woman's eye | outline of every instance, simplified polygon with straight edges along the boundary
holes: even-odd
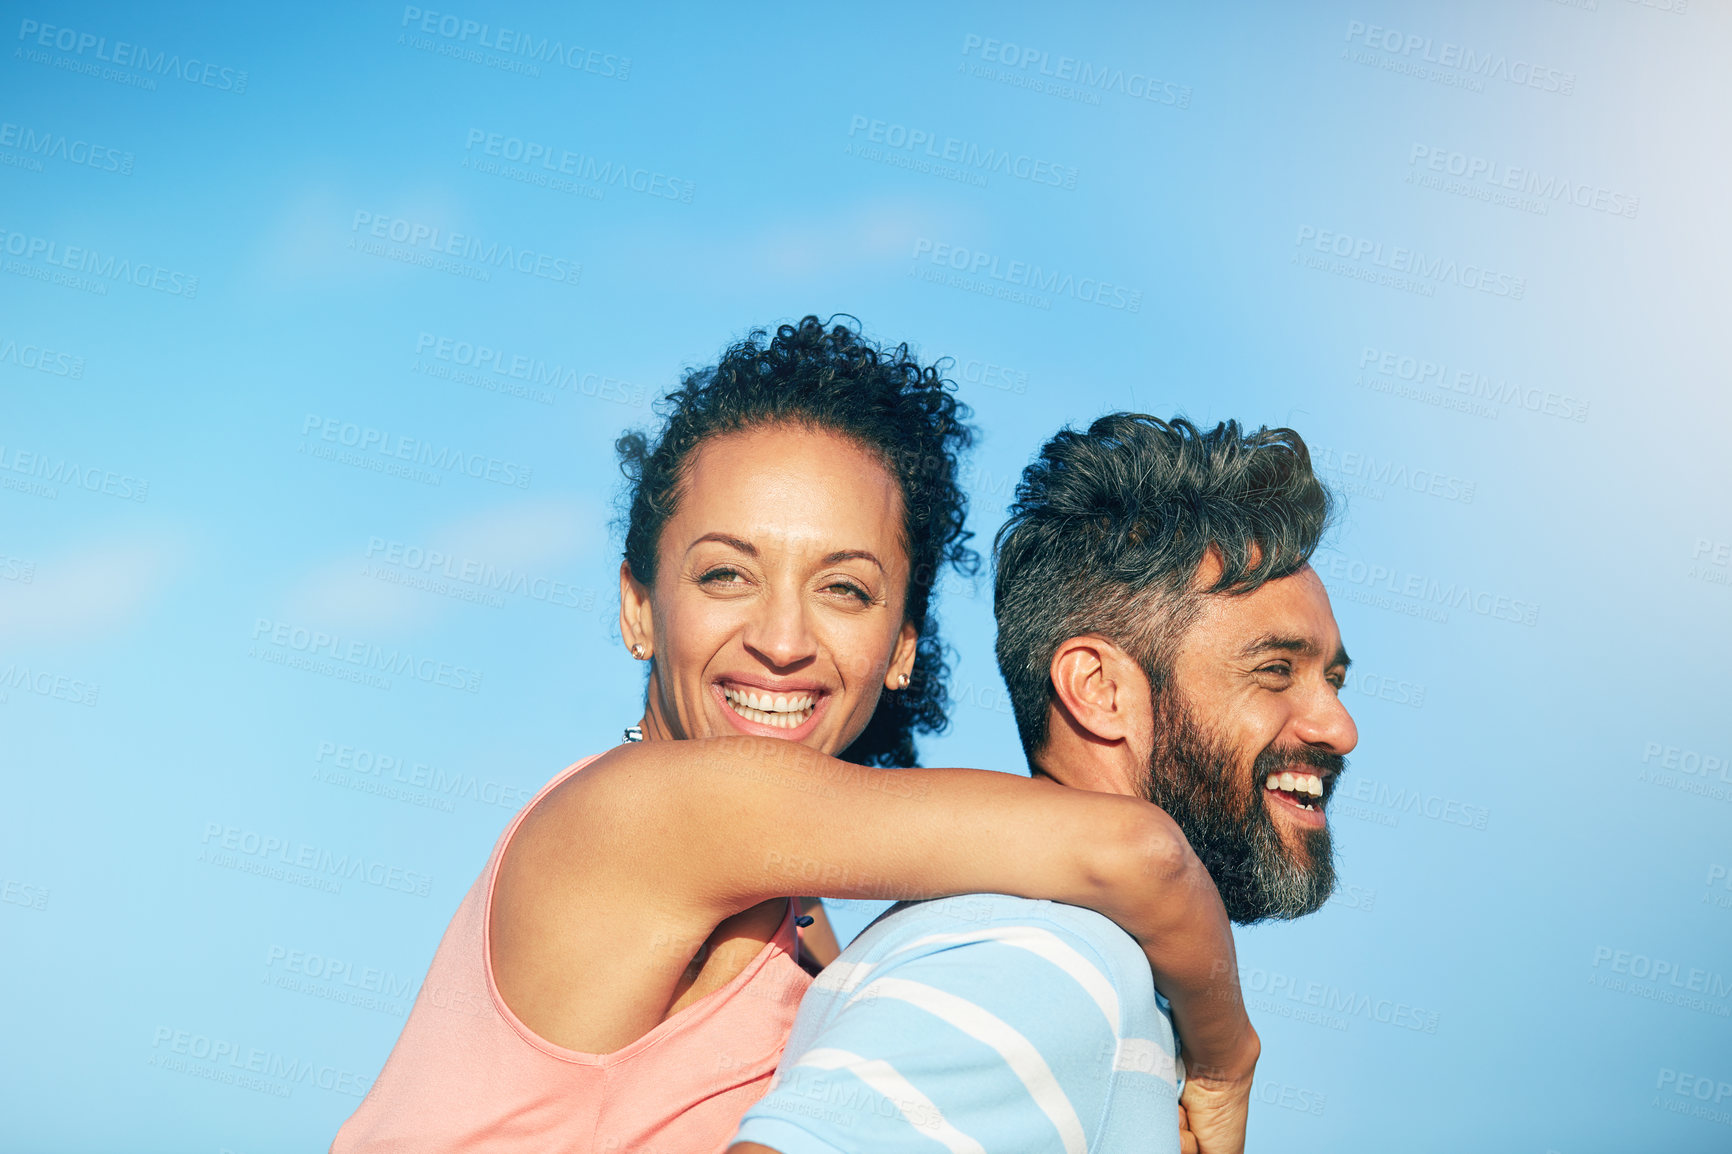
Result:
[[[736,570],[724,567],[710,570],[702,574],[699,578],[700,584],[738,583],[744,580],[743,576]]]
[[[872,599],[870,594],[860,586],[851,582],[836,582],[827,587],[831,591],[854,597],[865,604],[870,604]]]

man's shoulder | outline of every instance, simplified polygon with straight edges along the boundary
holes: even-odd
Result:
[[[1147,961],[1138,943],[1109,919],[1091,910],[1065,904],[998,894],[969,894],[895,906],[858,936],[818,980],[819,985],[858,988],[864,982],[916,966],[926,973],[941,968],[990,974],[992,983],[1005,987],[1046,986],[1055,981],[1075,986],[1105,1010],[1114,1026],[1122,1025],[1121,1012],[1138,1018],[1157,1009]]]
[[[1090,909],[1054,902],[999,894],[975,893],[917,902],[904,902],[890,909],[856,938],[842,955],[881,956],[923,947],[930,950],[959,948],[1017,937],[1004,932],[1023,927],[1043,929],[1075,946],[1084,946],[1116,968],[1127,963],[1146,976],[1148,964],[1134,939],[1108,918]]]

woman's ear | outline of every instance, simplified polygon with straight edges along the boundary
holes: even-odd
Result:
[[[621,637],[628,651],[641,660],[647,660],[653,653],[653,615],[649,590],[634,577],[628,562],[622,561],[620,569],[620,615],[619,622]]]
[[[1079,728],[1098,741],[1109,742],[1139,739],[1150,723],[1151,703],[1149,681],[1138,663],[1114,643],[1098,636],[1082,635],[1060,642],[1049,667],[1049,674],[1057,701]]]
[[[918,632],[913,623],[905,621],[901,627],[884,682],[886,689],[896,691],[904,690],[912,680],[917,652]]]

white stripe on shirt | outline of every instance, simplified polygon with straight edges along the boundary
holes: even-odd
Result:
[[[949,1123],[934,1103],[909,1083],[886,1061],[875,1059],[866,1059],[849,1051],[833,1048],[820,1048],[805,1052],[794,1067],[811,1067],[823,1070],[843,1070],[852,1074],[895,1106],[907,1122],[922,1134],[941,1143],[953,1154],[987,1154],[984,1146]]]
[[[927,984],[895,978],[879,978],[867,984],[850,1002],[879,996],[907,1002],[937,1017],[999,1053],[1033,1100],[1057,1130],[1067,1154],[1086,1154],[1087,1138],[1078,1116],[1044,1059],[1026,1037],[1002,1020],[965,999]]]
[[[934,945],[962,945],[987,942],[997,942],[1029,951],[1059,968],[1075,980],[1099,1007],[1116,1039],[1120,1029],[1120,1007],[1114,986],[1100,970],[1069,944],[1048,930],[1025,925],[1009,925],[957,933],[927,935],[909,943],[894,953],[924,948]]]

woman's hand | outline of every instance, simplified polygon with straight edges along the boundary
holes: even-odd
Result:
[[[1111,904],[1097,907],[1138,940],[1148,958],[1157,988],[1170,1001],[1175,1032],[1182,1041],[1187,1081],[1183,1102],[1200,1154],[1239,1154],[1243,1149],[1250,1086],[1261,1044],[1244,1008],[1230,924],[1214,883],[1175,823],[1160,808],[1145,804],[1138,814],[1146,840],[1106,878]]]
[[[1200,1077],[1188,1072],[1185,1086],[1180,1101],[1181,1151],[1185,1154],[1244,1154],[1249,1101],[1252,1079],[1249,1073],[1239,1079]]]

